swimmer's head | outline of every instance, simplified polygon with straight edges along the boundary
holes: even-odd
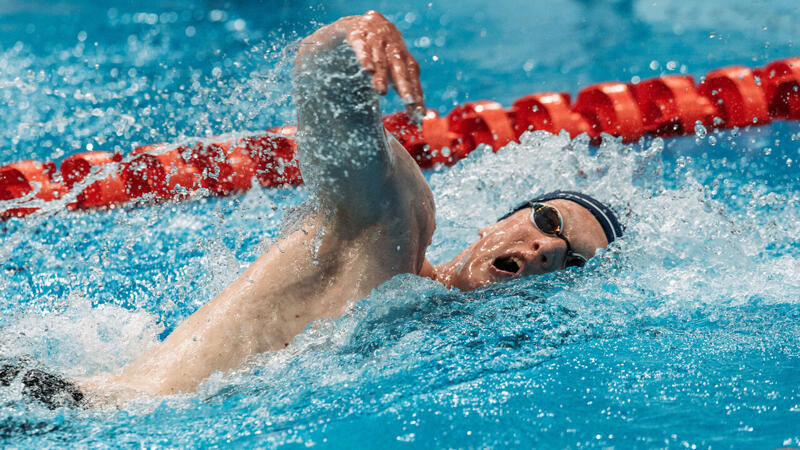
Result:
[[[569,191],[555,191],[532,199],[520,205],[494,223],[479,231],[480,239],[469,246],[451,261],[436,267],[436,279],[448,286],[468,290],[513,278],[550,272],[580,265],[593,256],[598,248],[605,248],[608,244],[622,235],[623,229],[612,210],[592,197],[581,193]]]

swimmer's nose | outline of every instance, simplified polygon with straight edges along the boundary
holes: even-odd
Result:
[[[544,273],[553,271],[558,269],[559,258],[563,251],[559,246],[560,240],[543,238],[535,240],[532,245],[532,253],[527,263],[534,271],[534,273]]]

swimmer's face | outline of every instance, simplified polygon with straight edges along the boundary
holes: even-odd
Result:
[[[464,290],[470,290],[478,287],[513,278],[550,272],[564,268],[567,251],[567,246],[564,240],[554,235],[547,234],[538,229],[531,219],[531,208],[525,208],[501,221],[486,227],[479,232],[480,239],[468,247],[450,262],[446,284]],[[557,208],[562,214],[564,227],[562,234],[570,242],[573,252],[583,255],[587,259],[592,257],[597,249],[606,247],[608,242],[600,224],[589,211],[578,204],[567,200],[559,199],[543,202]]]

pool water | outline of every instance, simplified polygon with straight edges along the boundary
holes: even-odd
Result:
[[[48,410],[21,397],[19,386],[0,388],[0,446],[31,447],[93,446],[400,447],[600,447],[773,448],[800,445],[800,123],[776,122],[764,126],[703,133],[664,140],[649,137],[629,146],[608,138],[597,148],[584,139],[530,132],[497,153],[480,149],[455,166],[426,172],[436,198],[438,227],[427,256],[436,264],[453,256],[485,226],[529,194],[559,188],[582,190],[607,200],[624,213],[626,235],[583,268],[461,293],[411,275],[395,277],[358,303],[342,319],[314,322],[283,351],[260,355],[240,370],[211,376],[196,394],[139,401],[122,410]],[[544,91],[576,91],[587,84],[610,80],[633,81],[670,73],[701,74],[729,64],[758,65],[800,53],[797,2],[709,1],[499,2],[348,2],[312,3],[172,0],[164,3],[10,0],[0,4],[0,164],[26,158],[59,161],[69,154],[98,149],[122,151],[153,141],[174,143],[221,134],[244,134],[295,121],[289,78],[293,43],[319,25],[343,16],[377,8],[398,25],[421,66],[427,105],[444,113],[464,100],[493,99],[507,105],[522,95]],[[0,356],[30,355],[65,375],[78,376],[118,368],[144,352],[229,283],[278,237],[283,216],[307,197],[306,189],[254,189],[225,199],[201,194],[187,202],[70,213],[57,204],[31,216],[0,223]],[[385,112],[401,109],[392,95],[383,104]]]

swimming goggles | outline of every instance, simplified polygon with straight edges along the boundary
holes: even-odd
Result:
[[[587,258],[573,251],[570,243],[562,233],[563,229],[563,217],[559,210],[553,206],[542,203],[537,202],[529,204],[532,209],[531,219],[535,226],[541,231],[546,234],[555,236],[563,239],[566,244],[566,251],[564,263],[564,268],[571,267],[582,267],[587,262]]]

